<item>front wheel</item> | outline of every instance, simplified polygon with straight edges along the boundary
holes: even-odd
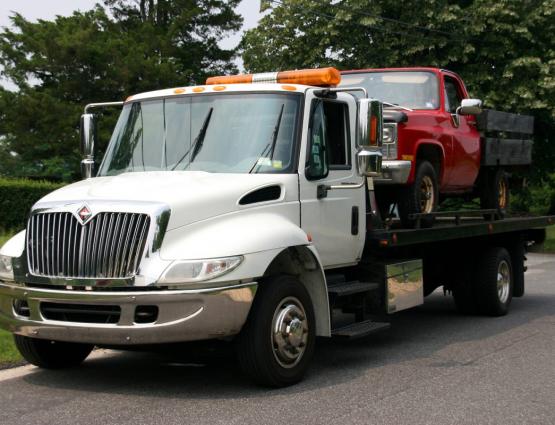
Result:
[[[30,363],[41,368],[50,369],[60,369],[75,366],[81,363],[86,359],[93,349],[94,345],[55,341],[39,339],[18,335],[14,335],[15,344],[21,355]]]
[[[429,214],[436,211],[439,203],[439,188],[437,175],[435,169],[429,161],[420,161],[417,165],[414,183],[400,192],[398,201],[399,217],[404,227],[409,228],[415,227],[417,220],[410,217],[413,214],[420,213]],[[421,218],[420,222],[422,227],[432,227],[434,220],[434,216]]]
[[[240,364],[245,372],[258,384],[275,387],[283,387],[299,382],[305,374],[314,351],[315,341],[315,321],[312,303],[309,295],[304,286],[293,277],[283,275],[266,279],[260,286],[247,321],[237,340],[237,352]]]

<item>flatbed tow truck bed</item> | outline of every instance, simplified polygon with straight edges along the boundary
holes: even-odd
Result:
[[[368,246],[373,250],[382,250],[390,248],[410,247],[415,245],[428,244],[451,241],[463,242],[465,239],[487,237],[493,235],[503,235],[519,233],[527,240],[541,243],[545,237],[545,228],[555,223],[555,216],[540,216],[514,217],[497,220],[486,220],[474,217],[459,218],[453,217],[439,217],[435,224],[432,228],[409,229],[398,229],[394,225],[389,228],[369,230],[366,236]]]

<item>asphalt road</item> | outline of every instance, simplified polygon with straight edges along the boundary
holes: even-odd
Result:
[[[513,300],[511,313],[503,318],[465,317],[456,313],[451,299],[438,292],[427,298],[424,306],[396,315],[391,330],[356,342],[348,343],[321,340],[310,372],[302,384],[279,390],[268,390],[252,386],[241,374],[231,356],[216,354],[205,356],[204,364],[183,363],[187,357],[182,354],[98,352],[78,369],[55,372],[43,371],[29,366],[0,372],[0,424],[7,424],[214,424],[322,424],[326,423],[449,424],[555,424],[555,256],[529,255],[526,297]]]

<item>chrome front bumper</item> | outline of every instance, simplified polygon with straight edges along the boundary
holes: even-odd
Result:
[[[411,170],[411,161],[399,160],[384,160],[382,163],[382,173],[383,177],[379,178],[375,178],[374,181],[377,184],[406,184],[408,180]]]
[[[89,343],[100,345],[133,345],[178,342],[226,337],[239,333],[247,318],[257,287],[257,283],[252,283],[199,290],[117,291],[110,292],[43,289],[23,287],[0,282],[0,327],[13,333],[36,338],[63,341]],[[121,310],[117,323],[86,323],[64,320],[50,320],[45,318],[40,303],[67,304],[79,305],[87,307],[119,306]],[[158,306],[158,318],[152,323],[135,323],[135,310],[138,306]],[[28,317],[17,315],[13,304],[17,300],[26,301],[28,305]]]

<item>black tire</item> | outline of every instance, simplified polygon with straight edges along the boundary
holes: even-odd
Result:
[[[284,275],[267,278],[260,285],[246,323],[236,341],[236,347],[239,360],[243,370],[258,384],[273,387],[283,387],[297,383],[302,379],[307,369],[313,354],[315,345],[315,321],[312,303],[309,295],[304,286],[293,277]],[[306,338],[302,354],[294,361],[287,363],[290,359],[280,360],[280,350],[276,348],[272,329],[275,323],[280,321],[278,312],[286,311],[287,307],[296,303],[300,303],[306,319],[307,331],[302,333]],[[294,334],[292,338],[299,337]]]
[[[497,209],[501,217],[506,216],[509,206],[510,201],[509,184],[506,172],[500,168],[495,168],[485,172],[481,181],[480,194],[480,203],[482,209]]]
[[[524,296],[525,292],[525,254],[526,256],[525,244],[522,242],[516,242],[511,248],[511,255],[513,274],[513,290],[512,297],[520,297]]]
[[[79,365],[86,359],[93,349],[93,345],[87,344],[71,343],[39,339],[18,335],[14,335],[15,344],[21,355],[30,363],[41,368],[50,369],[59,369],[71,367]]]
[[[417,165],[414,183],[400,191],[398,202],[399,217],[404,228],[415,228],[417,221],[408,217],[412,214],[426,212],[436,212],[439,202],[439,188],[437,175],[435,169],[430,162],[424,160],[417,163]],[[421,227],[432,227],[435,220],[434,216],[433,217],[421,218],[420,223]],[[427,203],[427,199],[424,196],[425,192],[430,197],[432,197],[427,208],[422,208],[422,203]],[[425,187],[429,188],[426,192]]]
[[[476,271],[477,271],[475,280],[476,284],[478,307],[480,313],[491,316],[502,316],[507,314],[512,298],[514,281],[511,257],[508,251],[505,248],[497,247],[487,249],[481,254]],[[500,290],[498,283],[498,275],[500,275],[507,284],[501,285],[506,289]]]

